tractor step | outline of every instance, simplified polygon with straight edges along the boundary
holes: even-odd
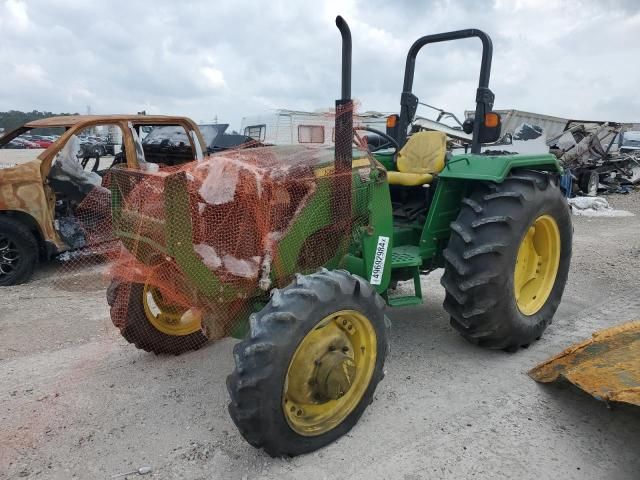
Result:
[[[422,264],[422,259],[418,246],[400,246],[392,249],[392,257],[391,268],[394,269],[402,268],[411,270],[413,274],[414,286],[415,295],[388,297],[388,305],[395,307],[417,305],[422,304],[422,294],[420,280],[420,273],[419,268]]]
[[[409,267],[419,267],[422,263],[422,258],[420,255],[419,247],[415,246],[400,246],[392,249],[392,260],[391,267],[392,269]]]
[[[400,307],[418,305],[422,304],[422,298],[415,296],[399,296],[397,297],[392,297],[388,298],[388,302],[389,306],[394,307]]]

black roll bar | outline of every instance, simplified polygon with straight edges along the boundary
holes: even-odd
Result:
[[[490,37],[483,31],[476,29],[466,29],[462,30],[425,36],[418,39],[410,48],[407,56],[401,101],[401,108],[398,132],[398,142],[401,147],[406,141],[407,131],[415,116],[418,105],[418,99],[412,92],[415,69],[415,63],[418,52],[425,46],[429,44],[475,37],[479,38],[482,43],[482,55],[479,80],[476,95],[476,107],[471,149],[471,153],[480,153],[479,131],[485,114],[493,108],[494,95],[489,88],[489,84],[493,49]]]

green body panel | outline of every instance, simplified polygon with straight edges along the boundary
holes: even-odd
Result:
[[[448,161],[438,176],[435,193],[420,238],[420,250],[426,266],[435,267],[442,266],[441,252],[446,247],[450,234],[450,223],[456,219],[460,209],[462,199],[471,189],[474,183],[478,181],[488,181],[501,183],[514,168],[529,168],[553,172],[562,173],[562,169],[556,157],[549,154],[527,155],[495,155],[497,156],[465,154],[455,156]]]
[[[363,168],[355,169],[352,178],[352,217],[354,225],[351,235],[344,238],[337,248],[338,252],[348,251],[346,256],[339,254],[325,262],[324,266],[329,269],[342,268],[368,279],[371,274],[377,241],[380,236],[392,237],[393,229],[388,185],[377,168],[368,165]],[[283,239],[278,242],[278,248],[272,266],[272,276],[283,279],[287,279],[300,272],[301,255],[306,241],[315,234],[320,234],[324,231],[330,233],[336,216],[331,212],[332,184],[328,178],[327,181],[319,181],[312,197],[291,226]],[[374,287],[380,292],[386,290],[390,277],[389,269],[391,245],[389,246],[382,283]]]
[[[122,211],[119,217],[118,228],[117,234],[129,251],[134,252],[135,250],[137,256],[142,257],[145,253],[149,254],[153,251],[166,255],[169,253],[163,245],[153,239],[164,239],[164,231],[165,225],[162,220],[138,213],[134,213],[127,211]],[[145,232],[142,236],[138,231],[138,225],[144,225]],[[140,258],[146,263],[151,259],[146,258]],[[145,246],[151,248],[140,248]]]
[[[241,292],[238,287],[234,287],[219,281],[217,277],[204,263],[194,249],[193,242],[193,233],[190,213],[189,194],[187,188],[186,174],[182,172],[167,177],[165,183],[165,206],[166,224],[165,233],[168,252],[179,266],[182,271],[202,295],[222,301],[229,301],[235,299],[238,295],[247,292]]]
[[[389,239],[385,258],[381,284],[373,285],[378,293],[384,292],[388,287],[391,277],[391,261],[393,245],[393,221],[389,187],[385,175],[381,175],[379,170],[374,169],[371,174],[375,177],[368,187],[368,192],[365,198],[361,200],[363,204],[366,200],[366,205],[369,215],[369,225],[362,229],[361,235],[362,249],[362,257],[364,261],[365,275],[356,271],[351,272],[359,275],[367,280],[371,279],[379,237],[385,237]]]
[[[417,221],[409,223],[396,223],[394,226],[393,237],[394,241],[393,242],[394,246],[414,245],[418,245],[420,235],[423,225],[422,223]]]
[[[517,168],[532,168],[562,173],[562,169],[556,157],[550,154],[524,155],[498,155],[494,156],[484,155],[465,154],[455,156],[447,162],[443,171],[439,173],[439,178],[474,180],[491,181],[501,183],[511,170]]]
[[[165,247],[156,240],[164,238],[164,222],[160,219],[147,216],[138,212],[133,212],[124,208],[123,192],[126,192],[131,185],[131,177],[140,177],[138,173],[127,170],[112,170],[111,175],[111,202],[112,222],[114,233],[128,250],[139,259],[145,263],[153,261],[153,257],[157,257],[156,252],[166,257],[168,253]],[[145,233],[141,235],[140,228],[143,224]]]
[[[383,167],[387,170],[395,170],[395,154],[392,152],[375,152],[374,157],[377,161],[381,163]]]
[[[419,245],[421,257],[426,261],[437,260],[448,241],[450,233],[450,223],[455,220],[459,212],[462,199],[466,192],[470,182],[453,179],[448,179],[440,178],[437,183],[431,206],[430,206],[425,223],[422,228]],[[440,262],[436,261],[434,266],[439,266]]]
[[[277,252],[273,260],[272,271],[280,278],[288,279],[298,271],[298,261],[305,241],[312,235],[330,224],[331,218],[330,205],[331,193],[330,182],[320,182],[307,205],[300,213],[294,224],[292,224],[286,235],[278,243]],[[336,259],[331,259],[329,263],[335,268]]]

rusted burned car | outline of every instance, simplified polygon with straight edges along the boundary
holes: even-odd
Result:
[[[48,260],[60,253],[106,242],[112,239],[108,228],[109,218],[96,218],[95,211],[109,212],[110,193],[106,185],[111,168],[134,168],[154,171],[165,166],[172,166],[203,158],[205,143],[197,125],[189,118],[172,116],[125,115],[106,115],[102,116],[60,116],[30,122],[0,137],[0,286],[17,284],[29,279],[37,263]],[[59,128],[60,138],[44,150],[12,150],[3,147],[24,134],[37,134],[39,129]],[[95,132],[100,132],[118,140],[112,154],[87,160],[81,145],[80,137]],[[175,141],[163,142],[161,148],[155,143],[145,142],[144,137],[157,129],[168,133]],[[105,203],[104,207],[97,209],[94,202]]]

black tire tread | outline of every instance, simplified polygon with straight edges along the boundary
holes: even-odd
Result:
[[[501,184],[486,183],[478,184],[468,197],[463,199],[459,217],[451,224],[452,234],[447,247],[443,252],[445,271],[440,282],[446,290],[444,308],[450,316],[452,326],[471,342],[488,348],[514,351],[538,339],[549,324],[559,304],[566,282],[571,251],[571,234],[569,209],[561,194],[557,180],[551,173],[536,171],[518,170],[509,175]],[[565,222],[569,226],[560,227],[565,243],[561,252],[561,265],[552,294],[540,313],[531,320],[534,324],[526,326],[512,314],[508,302],[515,303],[512,295],[508,289],[509,274],[513,272],[513,264],[521,236],[529,224],[529,216],[551,207],[559,225]]]
[[[279,427],[274,427],[273,422],[286,420],[275,420],[273,410],[266,414],[264,404],[276,397],[281,399],[281,389],[290,355],[297,344],[299,336],[306,334],[305,328],[312,328],[308,321],[309,313],[319,305],[326,305],[330,308],[342,299],[352,298],[355,303],[367,304],[381,311],[385,303],[368,282],[343,270],[331,271],[322,269],[316,273],[304,276],[298,275],[290,285],[280,290],[273,290],[270,302],[259,312],[251,315],[249,333],[246,339],[234,346],[235,369],[226,382],[230,397],[229,413],[244,438],[256,448],[262,448],[272,456],[292,456],[314,450],[319,447],[317,437],[298,437],[293,440],[282,433],[278,436],[275,432]],[[372,399],[375,388],[384,375],[381,367],[376,369],[367,393],[361,402],[364,406],[358,414],[359,407],[339,426],[323,435],[329,435],[352,419],[354,424]],[[384,321],[384,348],[378,354],[383,363],[388,349],[387,331],[390,325],[383,313]],[[337,436],[344,434],[353,425],[349,425],[347,429]],[[290,429],[289,436],[296,434]],[[356,414],[355,420],[350,418]]]
[[[39,246],[38,241],[31,231],[28,226],[16,219],[4,215],[0,217],[0,232],[5,232],[16,239],[24,259],[18,271],[3,280],[4,276],[0,276],[0,286],[8,286],[20,284],[29,280],[32,276],[39,257]]]

